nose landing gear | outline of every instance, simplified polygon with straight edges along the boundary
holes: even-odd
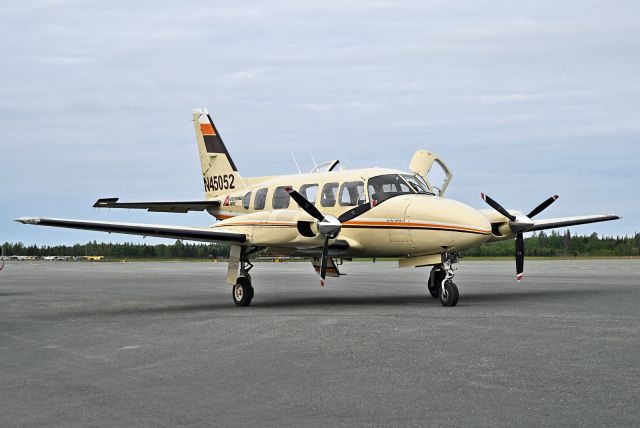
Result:
[[[457,254],[445,254],[443,263],[442,265],[434,266],[429,277],[427,286],[431,297],[438,298],[443,306],[454,306],[457,304],[459,297],[459,292],[457,287],[453,280],[455,268],[454,269],[454,264],[458,262],[458,258]]]

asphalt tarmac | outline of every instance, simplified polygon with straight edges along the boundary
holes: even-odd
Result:
[[[0,275],[0,426],[139,426],[426,426],[640,426],[640,260],[594,261],[526,261],[524,283],[515,283],[513,262],[473,262],[462,260],[456,279],[461,295],[458,306],[449,309],[428,295],[424,281],[429,269],[398,269],[396,263],[346,263],[342,269],[349,275],[321,286],[309,263],[258,263],[252,272],[256,295],[250,308],[236,308],[231,299],[231,288],[224,284],[226,265],[221,263],[121,263],[9,262]]]

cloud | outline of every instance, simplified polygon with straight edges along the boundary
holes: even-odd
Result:
[[[342,1],[208,2],[191,9],[180,3],[56,0],[40,2],[8,1],[0,4],[0,54],[2,58],[0,96],[0,165],[5,185],[0,219],[32,214],[92,218],[91,204],[97,197],[113,195],[131,199],[198,198],[201,190],[190,109],[208,106],[239,168],[248,175],[272,175],[292,167],[274,147],[305,153],[319,146],[351,167],[382,166],[405,168],[416,148],[429,148],[442,155],[455,174],[450,195],[477,206],[479,190],[499,189],[505,201],[518,202],[530,193],[545,194],[561,186],[570,205],[557,204],[555,213],[578,214],[593,211],[593,193],[608,210],[624,207],[624,222],[599,225],[593,229],[626,234],[639,222],[640,202],[622,206],[637,189],[631,159],[640,159],[640,55],[640,27],[636,24],[640,6],[636,1],[610,0],[515,2],[504,0],[456,1]],[[42,232],[0,221],[0,239],[36,242]],[[99,214],[104,218],[179,224],[185,220],[179,216],[149,219],[148,213],[118,213]],[[51,243],[69,237],[64,230],[50,232]],[[189,222],[207,224],[211,221],[205,214]]]

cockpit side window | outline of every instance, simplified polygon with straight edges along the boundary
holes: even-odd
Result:
[[[378,203],[395,196],[406,194],[411,194],[415,193],[406,183],[400,175],[394,174],[388,174],[370,178],[368,182],[368,187],[369,195],[372,201],[374,200]]]
[[[364,193],[364,183],[361,181],[354,181],[352,182],[346,182],[341,186],[339,194],[340,194],[339,204],[342,206],[354,206],[359,205],[365,202]]]
[[[328,183],[323,186],[321,197],[321,207],[331,207],[335,206],[338,192],[338,188],[339,184],[337,183]]]
[[[254,200],[254,209],[259,210],[263,210],[265,207],[268,188],[262,188],[257,191]]]

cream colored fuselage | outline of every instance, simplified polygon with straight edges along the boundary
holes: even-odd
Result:
[[[331,243],[342,240],[348,242],[348,249],[336,244],[331,254],[342,257],[413,257],[459,251],[481,245],[491,237],[491,226],[487,217],[477,210],[457,201],[424,194],[405,194],[389,198],[359,217],[344,223],[340,235]],[[280,199],[280,207],[285,203],[289,206],[273,208],[274,193],[278,187],[290,186],[297,190],[306,184],[318,185],[315,200],[311,200],[323,214],[337,217],[355,206],[342,203],[339,194],[334,206],[322,206],[320,195],[324,185],[328,183],[337,183],[341,186],[345,182],[362,181],[365,188],[359,200],[371,201],[367,185],[369,178],[386,174],[413,174],[396,170],[377,168],[324,172],[284,176],[246,179],[230,192],[216,197],[221,203],[220,207],[208,211],[221,221],[210,227],[246,234],[248,245],[268,247],[272,250],[284,254],[309,254],[322,246],[323,240],[316,227],[316,220],[299,208],[295,201]],[[265,207],[256,210],[256,192],[267,188]]]

